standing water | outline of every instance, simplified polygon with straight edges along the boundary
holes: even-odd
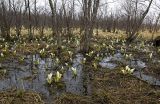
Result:
[[[29,55],[25,56],[24,61],[24,63],[20,63],[16,60],[15,59],[11,59],[2,63],[2,67],[6,69],[8,72],[8,74],[6,78],[0,80],[0,90],[5,90],[14,88],[19,89],[28,90],[32,90],[37,92],[43,95],[48,99],[50,99],[51,95],[51,94],[48,87],[46,86],[47,80],[46,82],[47,74],[51,72],[56,73],[56,72],[54,69],[54,60],[50,58],[43,58],[45,59],[40,58],[40,56],[36,54],[37,55]],[[56,95],[63,92],[68,92],[81,95],[86,94],[89,87],[86,86],[89,86],[84,84],[84,80],[83,65],[80,63],[82,63],[83,55],[79,54],[78,53],[74,59],[73,58],[73,63],[72,67],[76,68],[77,70],[77,75],[75,78],[71,69],[68,69],[63,75],[62,81],[63,81],[65,85],[64,89],[60,92],[58,90],[54,91],[56,92]],[[35,62],[39,62],[36,64],[35,66]]]

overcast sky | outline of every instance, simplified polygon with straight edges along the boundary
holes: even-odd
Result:
[[[114,8],[115,6],[116,4],[117,6],[117,2],[111,3],[110,3],[111,2],[116,1],[120,1],[118,0],[101,0],[101,2],[104,2],[102,3],[107,2],[109,2],[109,3],[111,4],[109,4],[110,8]],[[39,0],[37,1],[39,6],[45,6],[46,3],[48,6],[48,0]],[[62,0],[57,0],[60,1]],[[75,1],[76,1],[77,0],[75,0]]]
[[[108,9],[107,7],[108,11],[113,11],[111,12],[115,11],[120,8],[120,5],[118,1],[122,1],[120,0],[102,0],[100,1],[102,4],[108,2],[109,4],[108,5]],[[40,6],[44,7],[46,4],[46,8],[50,9],[48,0],[38,0],[37,2],[38,6]],[[77,13],[79,10],[79,8],[76,8]],[[61,0],[58,0],[59,4]],[[76,0],[74,0],[76,1],[78,0]],[[77,4],[79,4],[78,2]],[[80,1],[82,0],[79,0]],[[114,1],[116,2],[113,2]]]
[[[117,10],[121,10],[121,2],[124,0],[101,0],[101,3],[108,2],[109,2],[108,7],[108,11],[112,11],[113,12]],[[48,0],[37,0],[38,6],[42,6],[42,7],[46,6],[46,8],[49,8],[50,10]],[[160,10],[155,10],[155,6],[153,10],[153,8],[151,9],[149,14],[150,14],[154,15],[152,14],[156,15],[155,14],[160,12],[157,11],[160,11]],[[160,4],[160,0],[154,0],[154,4],[153,2],[152,7],[155,3],[156,2]],[[59,4],[61,0],[58,0]],[[110,3],[114,1],[115,1],[114,3]],[[78,12],[78,9],[77,10]]]

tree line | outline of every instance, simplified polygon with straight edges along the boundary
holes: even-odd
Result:
[[[73,35],[74,30],[78,29],[79,33],[81,37],[81,50],[88,52],[91,41],[92,36],[93,38],[93,30],[97,29],[97,36],[99,28],[100,29],[105,32],[105,31],[110,32],[119,32],[116,30],[121,30],[126,32],[127,36],[127,43],[130,43],[137,38],[139,31],[147,29],[153,34],[159,30],[159,23],[160,13],[157,12],[158,16],[147,15],[152,7],[153,5],[160,9],[160,7],[156,1],[157,0],[123,0],[117,4],[119,4],[121,9],[113,10],[109,10],[110,2],[105,2],[102,0],[43,0],[46,1],[45,6],[39,6],[38,4],[39,0],[0,0],[0,37],[8,41],[12,39],[11,36],[11,29],[15,28],[17,41],[22,35],[22,29],[24,28],[28,30],[28,40],[30,41],[34,38],[34,34],[35,30],[38,30],[41,37],[45,36],[44,30],[49,27],[52,31],[52,36],[57,38],[56,39],[57,44],[60,48],[62,41],[62,37],[65,36],[69,41]],[[116,0],[112,2],[117,2]]]

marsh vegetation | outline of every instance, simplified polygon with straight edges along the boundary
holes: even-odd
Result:
[[[46,0],[42,1],[34,0],[1,0],[0,3],[0,103],[3,104],[80,104],[152,104],[160,104],[160,42],[159,21],[160,15],[156,14],[153,18],[152,14],[153,8],[160,9],[160,4],[154,0],[124,0],[120,2],[116,1],[111,2],[103,0]],[[118,3],[120,6],[122,11],[114,10],[110,10],[109,7],[113,3]],[[40,2],[45,4],[44,6],[40,6]]]

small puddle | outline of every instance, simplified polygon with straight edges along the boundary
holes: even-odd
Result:
[[[117,67],[118,65],[113,62],[116,61],[117,61],[130,66],[130,67],[138,69],[142,69],[146,67],[147,67],[145,63],[143,61],[136,59],[137,60],[134,59],[130,60],[126,60],[122,54],[121,53],[117,53],[112,56],[105,57],[100,63],[99,61],[99,65],[104,68],[106,68],[113,69]]]
[[[160,80],[156,78],[149,75],[145,75],[143,72],[137,71],[133,73],[133,75],[142,80],[152,85],[159,86],[160,86]]]
[[[39,55],[28,55],[24,57],[24,62],[25,63],[21,64],[16,60],[12,60],[6,61],[3,63],[2,62],[2,66],[6,68],[8,72],[8,74],[7,78],[0,80],[0,90],[5,90],[14,88],[28,90],[32,90],[42,94],[48,99],[50,99],[51,95],[51,94],[47,86],[45,85],[46,83],[47,74],[51,72],[56,73],[56,72],[54,69],[54,60],[50,58],[41,59]],[[78,53],[74,59],[73,58],[73,63],[72,67],[76,68],[77,70],[77,75],[74,79],[73,74],[71,69],[69,69],[64,73],[62,81],[63,79],[65,86],[65,88],[60,92],[58,92],[58,90],[55,91],[56,93],[57,94],[65,92],[69,92],[71,93],[83,95],[84,93],[85,95],[87,94],[90,87],[88,87],[89,85],[84,84],[84,80],[83,65],[81,64],[82,58],[83,60],[83,55],[79,54]],[[39,63],[36,66],[34,63],[35,61]]]
[[[118,53],[112,56],[110,56],[103,58],[103,59],[100,63],[99,61],[99,65],[103,68],[114,69],[118,66],[116,63],[112,63],[115,61],[120,61],[120,63],[123,59],[123,55],[120,53]]]
[[[98,64],[103,68],[113,69],[117,67],[117,64],[116,64],[109,62],[103,62],[103,60]]]
[[[138,59],[126,60],[122,54],[120,53],[118,53],[112,56],[106,57],[100,62],[99,63],[99,64],[102,68],[115,69],[118,65],[112,62],[117,61],[118,61],[130,66],[131,67],[136,69],[136,70],[133,74],[133,75],[141,80],[142,80],[152,85],[160,86],[160,80],[154,77],[149,75],[146,75],[143,73],[140,72],[144,70],[143,69],[147,67],[146,63]]]
[[[73,65],[72,67],[77,69],[77,75],[74,79],[74,76],[72,70],[70,69],[67,71],[66,72],[64,75],[64,80],[66,87],[66,92],[70,92],[76,94],[80,94],[80,95],[88,93],[87,92],[87,88],[89,88],[87,85],[85,88],[84,83],[84,81],[85,77],[84,79],[85,74],[82,69],[83,69],[83,65],[81,64],[83,59],[83,55],[79,54],[77,54],[75,59],[73,61]]]
[[[144,62],[140,60],[132,60],[127,63],[133,68],[138,69],[139,69],[139,70],[144,68],[147,67],[145,63],[146,62]]]

